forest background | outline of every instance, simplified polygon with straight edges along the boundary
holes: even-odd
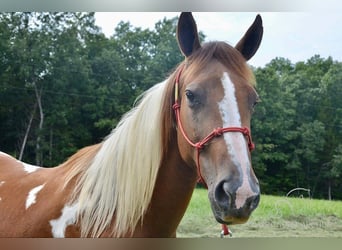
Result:
[[[164,19],[156,23],[154,29],[145,29],[134,27],[129,22],[119,22],[112,37],[106,37],[95,23],[94,13],[0,13],[0,150],[28,163],[49,167],[58,165],[82,147],[100,142],[116,125],[124,113],[131,109],[137,96],[155,84],[165,79],[168,75],[183,58],[179,51],[175,36],[177,18]],[[322,199],[342,199],[342,63],[330,57],[324,59],[319,55],[313,55],[305,61],[293,62],[285,58],[275,58],[263,67],[253,68],[257,82],[257,89],[262,101],[256,108],[252,121],[253,138],[257,148],[252,154],[254,169],[260,181],[262,194],[285,195],[294,188],[310,189],[310,197]],[[201,40],[206,37],[201,31]]]

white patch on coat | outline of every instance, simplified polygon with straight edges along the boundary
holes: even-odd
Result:
[[[249,159],[248,150],[247,144],[245,136],[241,133],[237,132],[227,132],[229,133],[224,133],[224,137],[227,147],[228,154],[230,155],[231,159],[235,164],[242,177],[242,182],[241,186],[237,189],[236,194],[236,201],[235,201],[237,209],[241,208],[245,203],[248,198],[257,194],[251,188],[249,180],[250,176],[251,164]],[[242,127],[241,118],[235,93],[235,87],[229,76],[225,71],[221,79],[221,80],[224,91],[224,96],[222,100],[218,103],[219,108],[222,118],[223,123],[223,127]]]
[[[24,169],[27,173],[31,173],[36,171],[42,168],[37,166],[36,166],[22,162],[18,160],[16,161],[21,164],[22,164],[22,165]],[[0,151],[0,155],[5,157],[12,158],[13,158],[13,157],[5,153]]]
[[[62,215],[57,219],[49,221],[52,228],[52,233],[53,237],[58,238],[64,238],[65,236],[65,231],[67,227],[68,226],[73,224],[76,222],[77,204],[72,204],[74,205],[65,205],[62,211]]]
[[[6,182],[4,181],[0,181],[0,187]],[[0,201],[1,203],[2,199],[0,196]]]
[[[28,173],[31,173],[36,171],[42,168],[37,166],[36,166],[22,162],[18,161],[23,165],[25,171]]]
[[[28,194],[28,196],[26,200],[26,204],[25,205],[27,210],[32,204],[36,203],[36,198],[39,191],[43,188],[45,184],[38,186],[32,189]]]

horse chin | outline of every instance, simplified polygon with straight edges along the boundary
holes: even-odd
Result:
[[[228,216],[216,216],[215,214],[215,218],[218,223],[223,224],[229,225],[242,224],[246,223],[248,221],[249,217],[240,218],[236,217]]]

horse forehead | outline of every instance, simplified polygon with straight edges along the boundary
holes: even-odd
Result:
[[[220,99],[224,98],[224,92],[222,84],[222,81],[225,74],[229,75],[230,80],[237,92],[240,92],[240,88],[244,93],[247,89],[252,88],[250,84],[245,81],[242,76],[240,76],[230,68],[217,61],[213,60],[212,62],[207,64],[204,68],[200,69],[196,69],[190,70],[190,74],[188,75],[189,79],[185,79],[185,82],[196,85],[201,88],[205,88],[209,90],[212,95]]]
[[[190,70],[190,72],[185,75],[185,81],[184,79],[185,84],[183,88],[186,89],[200,89],[205,90],[209,97],[215,97],[219,99],[223,99],[223,90],[221,80],[223,73],[225,72],[222,66],[218,64],[213,64],[204,69],[198,70]],[[216,65],[218,67],[212,67]]]
[[[225,94],[227,90],[225,90],[225,85],[224,83],[228,77],[231,85],[233,86],[235,94],[238,102],[241,96],[248,95],[249,92],[255,92],[256,97],[258,95],[252,86],[251,86],[242,79],[236,75],[225,68],[221,68],[223,69],[218,70],[214,73],[210,74],[206,73],[202,74],[199,74],[197,78],[193,82],[198,85],[198,87],[206,89],[209,94],[208,96],[216,100],[216,101],[220,101],[225,98]]]

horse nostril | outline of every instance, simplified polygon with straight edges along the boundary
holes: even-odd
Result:
[[[252,211],[258,206],[260,199],[260,195],[254,195],[256,196],[249,197],[246,201],[246,208]]]
[[[222,182],[218,184],[215,190],[215,197],[216,201],[220,206],[221,208],[228,209],[230,206],[231,208],[232,199],[232,195],[229,190],[229,185],[227,182],[223,181]]]

